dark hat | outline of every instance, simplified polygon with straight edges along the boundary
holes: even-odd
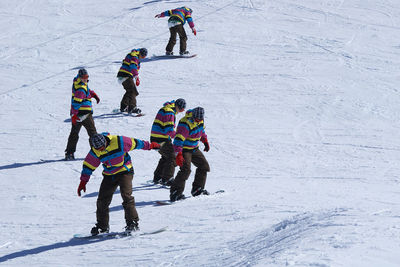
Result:
[[[104,135],[100,134],[94,134],[89,140],[90,143],[93,148],[98,149],[102,147],[106,147],[107,145],[106,137]]]
[[[80,77],[87,78],[89,76],[87,70],[85,68],[81,68],[80,70],[79,68],[78,75]]]
[[[146,57],[148,53],[148,52],[146,48],[141,48],[139,49],[139,53],[142,57]]]
[[[186,101],[182,98],[180,98],[175,101],[175,106],[179,109],[185,109],[186,107]]]
[[[192,110],[192,114],[195,119],[198,119],[203,120],[204,118],[204,108],[200,107],[197,107]]]

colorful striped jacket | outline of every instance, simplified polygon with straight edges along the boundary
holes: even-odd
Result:
[[[177,113],[175,106],[175,100],[164,103],[162,108],[158,112],[153,123],[151,131],[150,141],[153,142],[161,143],[174,138],[176,133],[175,130],[176,115]]]
[[[109,141],[108,145],[104,151],[98,150],[92,147],[85,159],[83,163],[83,168],[81,174],[81,181],[89,181],[91,175],[96,168],[102,163],[103,165],[103,170],[102,174],[105,176],[110,176],[121,173],[126,172],[133,172],[133,167],[130,156],[127,152],[137,149],[150,150],[150,143],[146,141],[128,137],[122,136],[113,135],[109,135],[109,133],[102,133]]]
[[[186,21],[187,21],[190,27],[190,28],[194,28],[195,25],[191,16],[192,10],[189,8],[185,7],[181,7],[179,8],[165,11],[160,14],[160,17],[170,16],[171,18],[169,19],[177,19],[184,25]]]
[[[183,118],[179,121],[176,132],[176,135],[173,142],[174,151],[178,153],[184,151],[182,152],[192,151],[198,148],[199,144],[199,140],[203,140],[207,138],[205,131],[204,120],[197,122],[193,119],[192,114],[192,110],[188,110]]]
[[[139,51],[139,49],[133,49],[130,53],[126,55],[125,59],[124,59],[117,75],[117,77],[133,77],[138,76],[140,68]]]
[[[84,82],[77,76],[76,76],[73,81],[72,89],[71,108],[70,114],[73,115],[82,115],[86,114],[93,113],[92,104],[91,98],[92,98],[93,91],[89,89],[88,84]]]

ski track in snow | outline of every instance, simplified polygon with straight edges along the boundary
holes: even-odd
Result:
[[[294,216],[270,227],[264,230],[259,230],[254,233],[249,235],[245,238],[241,238],[237,240],[231,241],[225,251],[229,251],[230,255],[226,256],[223,254],[218,256],[218,261],[224,260],[217,265],[220,266],[254,266],[262,260],[268,259],[269,264],[282,264],[273,258],[279,258],[280,254],[292,249],[293,247],[298,246],[302,239],[308,238],[312,236],[317,236],[327,228],[341,226],[335,223],[335,217],[344,215],[347,209],[335,209],[335,210],[316,213],[305,213]]]

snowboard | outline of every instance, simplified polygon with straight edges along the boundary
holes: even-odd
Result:
[[[142,62],[148,62],[162,60],[176,59],[185,58],[183,59],[193,58],[197,56],[197,54],[181,55],[157,55],[153,54],[153,56],[143,59]]]
[[[197,54],[189,54],[187,55],[153,55],[152,58],[161,58],[159,57],[166,58],[192,58],[197,56]]]
[[[113,112],[111,113],[116,114],[120,114],[133,117],[141,117],[145,115],[144,113],[138,113],[140,114],[134,113],[121,112],[120,109],[115,109],[111,111]]]
[[[191,198],[192,198],[192,196],[188,196],[183,199],[173,202],[172,202],[168,200],[162,201],[163,200],[155,201],[155,205],[158,206],[172,205],[173,204],[178,203],[186,199]],[[219,190],[217,191],[216,191],[212,193],[209,194],[211,195],[201,195],[205,197],[210,196],[217,194],[220,194],[226,192],[223,190]]]
[[[129,232],[121,231],[123,232],[119,232],[101,233],[97,235],[96,235],[76,234],[73,237],[76,239],[92,239],[111,238],[119,238],[131,236],[141,236],[157,234],[163,232],[167,230],[167,227],[163,227],[161,228],[147,232],[138,233],[138,235],[135,235],[136,231]]]

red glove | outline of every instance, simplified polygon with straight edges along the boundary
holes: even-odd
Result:
[[[100,103],[100,98],[98,96],[95,92],[92,92],[92,98],[95,98],[98,105],[99,101]]]
[[[81,180],[79,185],[78,187],[78,191],[77,189],[78,196],[81,196],[81,191],[84,190],[82,191],[86,192],[86,186],[87,182],[86,182],[82,180]]]
[[[176,164],[181,167],[183,166],[184,160],[182,152],[179,152],[176,157]]]
[[[74,114],[71,118],[72,123],[74,126],[77,122],[78,120],[79,122],[79,119],[77,115],[78,114]]]
[[[192,31],[195,36],[196,36],[197,33],[195,28],[193,28]]]
[[[210,148],[207,138],[206,137],[203,141],[204,147],[205,145],[204,151],[207,152],[211,149]]]
[[[136,86],[139,86],[140,84],[140,80],[138,76],[136,78]]]
[[[160,148],[160,144],[159,144],[155,142],[151,142],[150,147],[150,149],[159,149]]]

